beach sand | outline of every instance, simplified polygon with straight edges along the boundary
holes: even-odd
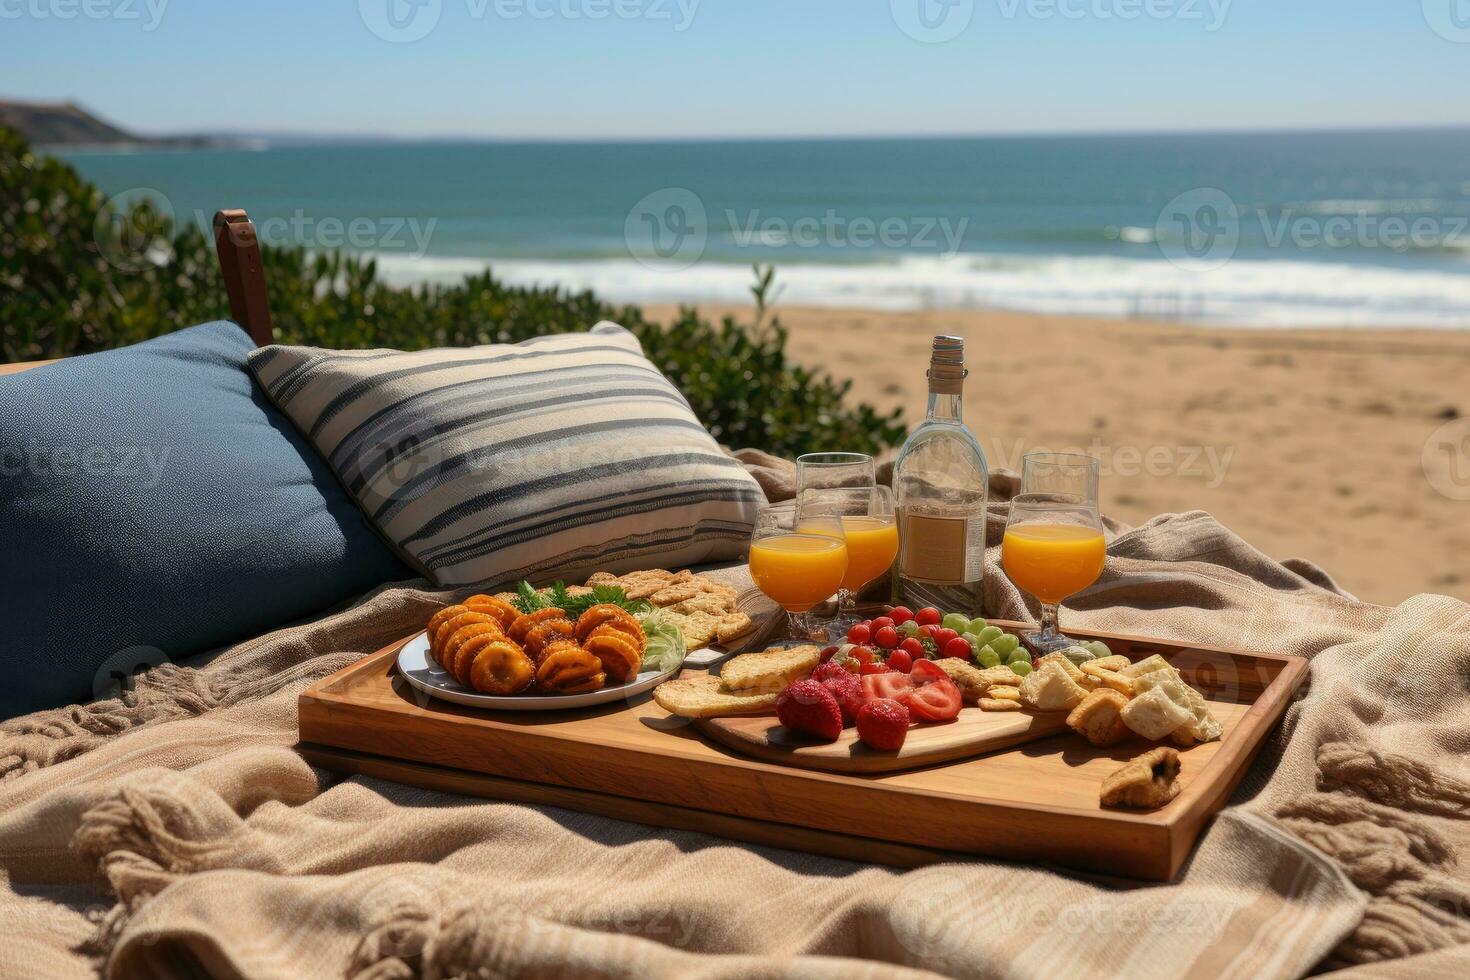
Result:
[[[1103,511],[1135,525],[1157,514],[1202,508],[1273,558],[1306,558],[1322,566],[1347,590],[1368,601],[1393,604],[1422,591],[1470,599],[1470,334],[1434,331],[1225,329],[983,311],[886,312],[781,307],[778,316],[791,332],[791,356],[853,382],[852,397],[886,409],[901,405],[911,426],[924,417],[929,337],[940,332],[965,336],[971,373],[966,392],[966,420],[995,466],[1017,469],[1024,451],[1081,448],[1103,458]],[[702,314],[750,319],[751,309],[705,306]],[[671,307],[646,307],[653,320],[668,320]]]

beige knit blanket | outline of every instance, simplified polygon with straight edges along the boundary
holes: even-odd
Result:
[[[1071,625],[1312,656],[1311,683],[1175,884],[1148,887],[981,860],[902,872],[549,809],[464,798],[315,770],[295,755],[297,694],[305,685],[416,629],[448,595],[408,585],[388,588],[335,615],[247,642],[198,665],[164,665],[123,699],[28,716],[0,725],[0,977],[501,977],[785,976],[1276,977],[1344,967],[1382,977],[1470,976],[1470,875],[1457,859],[1470,854],[1470,693],[1470,606],[1444,597],[1419,596],[1392,610],[1359,603],[1309,564],[1270,560],[1203,513],[1162,516],[1134,530],[1114,526],[1106,577],[1066,610]],[[1023,619],[1028,610],[1001,573],[991,571],[986,604],[990,614]],[[768,456],[741,454],[774,498],[789,490],[789,472]],[[992,541],[999,541],[1005,504],[993,504]],[[832,814],[834,824],[861,824],[862,814]],[[999,475],[995,496],[1005,498],[1012,481]]]

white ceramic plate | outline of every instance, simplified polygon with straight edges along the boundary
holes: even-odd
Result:
[[[528,694],[524,695],[496,696],[478,693],[463,687],[445,672],[428,654],[429,643],[427,633],[421,633],[401,648],[397,661],[398,668],[410,685],[434,697],[462,705],[499,710],[538,711],[586,707],[630,698],[643,694],[679,671],[643,671],[629,682],[579,694],[553,695]]]

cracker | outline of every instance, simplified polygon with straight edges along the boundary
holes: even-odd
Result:
[[[1115,654],[1105,657],[1096,659],[1079,665],[1079,669],[1087,673],[1089,667],[1096,669],[1098,668],[1115,671],[1119,671],[1131,664],[1127,657]]]
[[[762,652],[743,654],[726,661],[720,669],[720,678],[726,690],[743,691],[778,692],[793,681],[810,674],[820,661],[820,648],[814,645],[786,648],[773,648]]]
[[[1102,686],[1118,692],[1126,697],[1132,697],[1135,692],[1135,684],[1134,679],[1112,670],[1096,668],[1088,670],[1093,664],[1089,663],[1082,666],[1084,674],[1093,678]]]
[[[1143,660],[1120,669],[1119,672],[1130,677],[1136,677],[1160,669],[1165,669],[1177,675],[1177,671],[1161,656],[1156,654],[1148,657]]]
[[[987,695],[989,688],[996,682],[986,677],[985,673],[966,660],[959,658],[942,658],[932,662],[944,671],[959,689],[965,700],[972,703]]]
[[[657,606],[669,606],[689,600],[701,595],[703,591],[698,586],[685,582],[663,588],[653,593],[648,597],[650,602]]]
[[[689,678],[665,682],[654,689],[653,695],[655,702],[674,715],[693,718],[706,718],[767,713],[775,709],[778,692],[755,694],[732,693],[724,690],[718,678],[704,673]]]
[[[1000,712],[1007,711],[1020,711],[1022,707],[1020,701],[990,698],[986,697],[978,700],[978,707],[984,711]]]
[[[684,635],[687,650],[691,652],[707,647],[713,640],[718,630],[719,624],[722,618],[708,613],[699,612],[689,613],[676,613],[664,611],[667,617]]]
[[[605,571],[598,571],[588,577],[585,584],[590,587],[594,587],[600,585],[617,585],[619,580],[617,576],[612,573]]]
[[[1121,711],[1122,720],[1130,729],[1147,739],[1157,741],[1167,736],[1180,727],[1192,721],[1194,717],[1187,709],[1171,700],[1161,688],[1153,688],[1131,699]]]
[[[1057,664],[1075,684],[1080,684],[1084,675],[1075,663],[1061,652],[1054,652],[1043,657],[1034,664],[1033,673],[1043,669],[1049,664]]]
[[[721,644],[728,644],[749,633],[755,626],[750,616],[738,611],[726,615],[717,626],[716,637]]]
[[[1070,710],[1082,701],[1087,692],[1074,682],[1062,666],[1055,661],[1050,661],[1024,678],[1020,686],[1021,699],[1026,706],[1040,711],[1051,711]]]
[[[1122,740],[1127,734],[1128,730],[1121,717],[1121,712],[1128,702],[1127,698],[1115,691],[1106,689],[1092,692],[1068,714],[1066,722],[1069,727],[1083,736],[1094,747],[1108,747]]]
[[[1021,699],[1019,688],[1015,687],[997,685],[993,685],[987,693],[988,698],[992,700],[1006,700],[1020,703]]]

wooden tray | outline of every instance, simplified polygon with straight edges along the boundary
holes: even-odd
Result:
[[[668,827],[699,830],[756,843],[905,866],[964,855],[984,855],[1160,881],[1174,878],[1209,817],[1223,805],[1307,674],[1302,658],[1174,645],[1136,637],[1090,634],[1135,660],[1160,652],[1206,695],[1224,728],[1223,740],[1181,751],[1183,790],[1167,807],[1146,814],[1102,809],[1097,801],[1101,779],[1146,746],[1136,741],[1097,751],[1070,732],[960,761],[886,774],[842,774],[809,770],[747,758],[706,740],[690,723],[670,716],[647,697],[568,712],[489,713],[442,703],[421,696],[394,672],[397,643],[316,683],[299,698],[302,753],[319,765],[443,790],[564,807]]]
[[[694,727],[710,739],[752,757],[779,764],[833,772],[864,773],[892,772],[961,759],[1029,742],[1066,730],[1065,712],[986,712],[974,707],[965,707],[952,723],[918,725],[910,729],[899,751],[873,751],[862,744],[850,727],[835,744],[812,744],[812,740],[782,727],[774,716],[767,715],[694,720]]]

